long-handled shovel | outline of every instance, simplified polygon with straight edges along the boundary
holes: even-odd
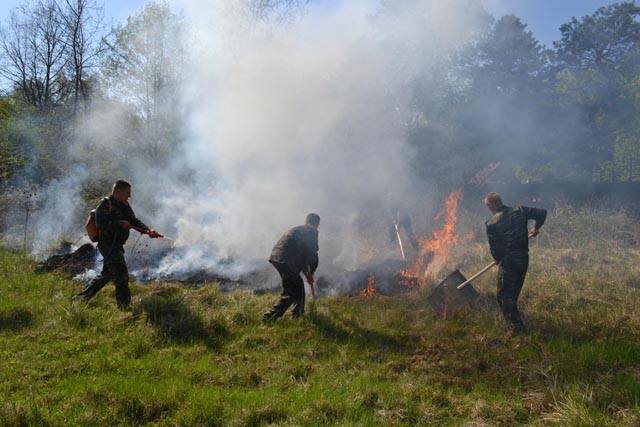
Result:
[[[472,281],[481,276],[497,264],[497,263],[498,262],[494,261],[492,263],[488,265],[468,279],[456,287],[457,290],[460,290],[471,283]]]
[[[457,269],[450,274],[436,286],[427,298],[430,305],[437,314],[446,319],[448,316],[453,315],[479,296],[479,295],[472,285],[471,281],[490,269],[496,263],[493,263],[467,281],[466,277]],[[459,287],[462,283],[463,287]]]
[[[484,274],[498,263],[494,261],[468,279],[458,270],[456,270],[450,274],[436,286],[428,297],[428,302],[437,314],[446,319],[448,315],[453,315],[479,296],[478,292],[474,289],[471,282]],[[534,235],[529,235],[530,239]]]

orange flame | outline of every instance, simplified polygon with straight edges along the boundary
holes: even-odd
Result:
[[[447,198],[444,205],[444,209],[437,214],[435,220],[444,216],[444,224],[442,228],[433,230],[431,237],[419,239],[419,255],[417,260],[411,268],[402,272],[406,277],[427,276],[436,273],[446,265],[452,248],[459,242],[456,232],[458,207],[463,194],[462,189],[455,189]]]
[[[365,288],[361,290],[361,295],[365,297],[369,297],[373,296],[376,292],[375,285],[375,279],[373,275],[370,275],[367,280],[367,284]]]

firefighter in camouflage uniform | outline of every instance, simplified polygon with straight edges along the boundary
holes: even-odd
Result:
[[[516,332],[524,331],[524,325],[517,307],[517,301],[523,285],[529,264],[528,243],[529,237],[535,237],[546,220],[547,210],[522,206],[511,207],[503,205],[501,198],[497,193],[493,192],[487,194],[484,200],[485,205],[490,209],[493,215],[486,223],[486,230],[492,255],[499,267],[497,286],[497,300],[502,314],[510,329]],[[528,233],[528,223],[529,219],[535,222],[532,230]]]
[[[119,308],[126,308],[130,304],[131,296],[128,284],[128,271],[125,259],[124,247],[132,228],[152,238],[164,237],[154,230],[148,227],[136,217],[128,201],[131,195],[131,186],[128,182],[120,180],[113,185],[112,194],[101,201],[95,212],[96,225],[99,231],[98,244],[98,249],[103,258],[103,270],[82,292],[75,296],[73,300],[81,300],[88,301],[110,281],[114,282],[116,290],[116,300]]]

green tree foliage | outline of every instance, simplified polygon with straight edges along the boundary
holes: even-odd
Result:
[[[0,24],[0,77],[7,95],[3,100],[0,142],[2,154],[1,180],[6,181],[15,176],[18,169],[21,184],[38,186],[64,175],[68,170],[71,159],[69,151],[70,142],[75,139],[75,129],[82,125],[76,115],[77,107],[81,102],[88,107],[90,94],[95,82],[97,58],[100,52],[101,5],[95,0],[29,0],[11,12],[6,21]]]
[[[516,168],[523,175],[523,163],[540,170],[539,164],[549,160],[542,155],[549,149],[539,142],[549,139],[544,124],[554,117],[545,99],[549,74],[547,53],[522,22],[514,15],[508,15],[485,27],[479,38],[468,44],[447,66],[457,71],[457,77],[446,86],[441,84],[435,87],[446,88],[442,102],[433,103],[433,95],[424,90],[422,102],[418,102],[420,121],[412,128],[410,138],[416,150],[416,163],[421,175],[433,182],[441,182],[448,185],[466,183],[479,171],[497,161],[502,163],[498,171],[513,181]]]
[[[571,146],[573,151],[582,154],[573,159],[576,166],[597,180],[633,180],[638,175],[635,171],[636,156],[635,152],[639,151],[637,125],[639,111],[635,101],[639,88],[636,83],[640,62],[640,23],[636,22],[640,14],[640,8],[633,2],[623,2],[600,8],[594,14],[578,19],[574,18],[568,23],[561,26],[561,39],[555,43],[557,72],[555,82],[556,102],[577,112],[582,116],[584,135]]]
[[[544,49],[520,19],[513,15],[505,15],[496,22],[474,48],[472,57],[479,72],[475,76],[475,84],[477,88],[495,93],[512,94],[519,96],[534,94],[540,89],[540,85],[547,74],[547,63]]]
[[[9,183],[19,175],[23,184],[33,183],[39,185],[53,179],[63,176],[69,161],[66,147],[68,135],[67,121],[52,113],[45,115],[40,113],[32,106],[22,101],[22,97],[15,95],[0,98],[0,187]]]
[[[628,181],[640,180],[640,6],[630,0],[606,6],[583,18],[574,18],[560,27],[560,37],[551,50],[540,44],[519,17],[508,15],[494,19],[474,0],[441,3],[416,0],[383,0],[373,17],[373,40],[392,58],[386,66],[390,75],[407,75],[406,92],[389,94],[390,104],[400,99],[409,119],[400,123],[408,139],[415,173],[424,180],[447,187],[467,182],[489,165],[498,165],[490,179],[527,181],[544,179]],[[185,113],[177,105],[191,66],[185,56],[185,17],[172,12],[167,3],[151,3],[112,30],[105,44],[101,44],[102,0],[31,0],[13,11],[0,30],[0,73],[10,96],[0,101],[0,183],[11,179],[19,169],[31,180],[41,183],[63,175],[70,162],[82,163],[100,156],[92,173],[97,182],[117,174],[128,175],[133,167],[127,159],[136,159],[135,168],[165,164],[177,152]],[[307,0],[244,0],[233,6],[270,24],[299,15]],[[443,24],[455,40],[432,37]],[[447,19],[435,19],[441,8],[448,12]],[[406,74],[405,64],[423,64]],[[422,34],[407,32],[406,28],[425,28]],[[103,118],[102,123],[92,123],[92,113]],[[73,143],[74,154],[70,155],[67,148]]]
[[[554,43],[559,59],[568,66],[579,68],[618,68],[626,64],[629,59],[637,53],[640,34],[640,24],[636,20],[640,13],[640,8],[633,1],[619,3],[599,8],[594,14],[578,19],[573,17],[569,23],[564,24],[560,27],[561,39]]]
[[[545,100],[547,90],[545,84],[548,78],[548,64],[546,52],[521,20],[513,15],[506,15],[495,22],[480,41],[469,49],[467,67],[472,82],[469,91],[468,99],[464,107],[467,126],[464,133],[477,135],[481,143],[476,153],[485,153],[475,158],[482,163],[476,163],[471,169],[476,170],[495,159],[503,161],[502,173],[508,172],[510,179],[513,169],[518,165],[525,169],[538,166],[542,160],[548,160],[541,157],[548,148],[543,142],[547,140],[546,130],[550,128],[544,124],[553,124],[551,110]]]
[[[475,41],[467,45],[445,68],[456,70],[457,81],[436,74],[441,84],[423,91],[417,84],[416,120],[410,132],[410,140],[415,150],[416,167],[424,178],[447,185],[464,182],[488,164],[502,163],[491,178],[502,180],[541,180],[549,178],[585,181],[593,180],[625,181],[638,179],[638,156],[640,152],[639,111],[640,32],[640,8],[633,2],[625,2],[597,9],[592,15],[572,20],[561,27],[561,39],[555,43],[553,51],[544,49],[520,19],[512,15],[504,16],[491,24]]]
[[[183,42],[185,21],[182,16],[174,14],[166,3],[151,3],[138,13],[128,18],[126,24],[115,28],[103,66],[107,94],[112,98],[119,99],[132,106],[134,113],[131,124],[137,130],[137,138],[131,149],[154,163],[162,162],[171,154],[177,143],[180,118],[175,102],[179,97],[181,79],[188,68],[185,61],[185,48]]]
[[[0,99],[0,187],[7,183],[12,177],[18,168],[23,164],[24,160],[23,156],[18,150],[15,132],[16,118],[15,110],[11,102],[6,99]]]
[[[466,131],[463,110],[468,94],[469,83],[461,71],[453,45],[460,45],[485,33],[492,19],[477,1],[461,1],[442,3],[417,0],[384,0],[373,18],[381,50],[392,52],[389,68],[390,75],[403,75],[407,66],[416,68],[406,88],[412,100],[410,120],[405,124],[406,134],[411,151],[409,156],[413,165],[412,172],[423,180],[446,187],[459,183],[459,178],[468,169],[469,157],[467,148],[479,142],[471,138],[459,138]],[[447,25],[447,34],[456,34],[452,39],[432,37],[432,33],[442,32],[441,25]],[[416,34],[406,28],[424,28],[424,32]],[[448,20],[443,16],[459,18]],[[398,98],[404,97],[405,93],[399,93]]]

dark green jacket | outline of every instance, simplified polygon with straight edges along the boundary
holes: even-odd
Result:
[[[99,231],[99,242],[109,244],[124,245],[129,237],[129,230],[126,230],[117,222],[123,220],[128,221],[131,225],[142,230],[148,230],[148,227],[136,217],[131,207],[128,203],[119,203],[112,195],[103,199],[96,209],[95,217],[97,226]]]
[[[528,254],[528,220],[535,220],[535,226],[538,230],[544,223],[547,215],[547,210],[522,206],[513,207],[503,206],[500,210],[493,215],[486,223],[486,229],[491,253],[495,261],[499,263],[506,256],[512,254]]]
[[[301,272],[309,272],[314,273],[318,265],[318,230],[310,225],[303,225],[292,228],[280,238],[272,250],[269,261],[288,265],[291,270],[297,273]]]

